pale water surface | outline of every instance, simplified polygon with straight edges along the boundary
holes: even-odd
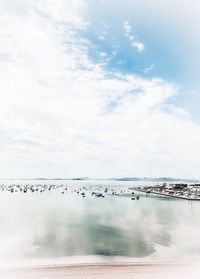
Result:
[[[61,188],[54,191],[39,193],[18,193],[0,192],[0,264],[36,260],[58,261],[63,258],[65,263],[72,258],[89,260],[87,256],[97,256],[97,260],[105,259],[115,260],[119,258],[134,261],[159,261],[200,262],[200,202],[196,202],[155,196],[148,197],[140,194],[140,201],[134,201],[127,197],[106,196],[105,198],[96,198],[86,194],[85,198],[74,195],[69,190],[67,194],[61,194]],[[0,183],[9,184],[16,183],[20,184],[33,183],[67,184],[69,189],[87,185],[104,185],[119,188],[143,184],[136,182],[89,181],[2,181]]]

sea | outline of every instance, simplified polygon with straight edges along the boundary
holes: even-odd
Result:
[[[138,181],[86,180],[82,181],[70,180],[15,180],[1,180],[0,184],[9,185],[13,184],[24,185],[64,185],[53,190],[41,192],[19,192],[13,193],[6,191],[0,191],[0,266],[25,265],[46,265],[78,263],[107,262],[166,262],[183,263],[200,262],[200,202],[139,193],[139,200],[132,200],[130,195],[110,195],[106,194],[104,198],[98,198],[92,195],[90,191],[100,191],[106,187],[117,192],[134,187],[147,185],[149,186],[157,184],[157,182]],[[78,195],[73,191],[85,186],[85,197]],[[63,188],[69,189],[63,193]]]

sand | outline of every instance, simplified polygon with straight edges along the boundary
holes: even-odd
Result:
[[[74,278],[81,279],[79,278],[88,279],[111,279],[115,278],[124,279],[136,279],[138,278],[143,279],[150,278],[154,279],[160,278],[169,279],[184,278],[195,279],[200,278],[200,265],[194,264],[141,264],[132,264],[134,263],[127,264],[117,263],[113,264],[107,263],[109,264],[103,263],[105,264],[82,264],[76,265],[54,266],[40,267],[20,268],[4,269],[0,270],[0,279],[55,279]]]

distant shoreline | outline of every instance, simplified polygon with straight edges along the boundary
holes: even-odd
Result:
[[[200,181],[200,179],[187,179],[181,178],[161,177],[154,178],[148,177],[131,177],[111,178],[91,178],[87,177],[67,178],[48,178],[43,177],[39,178],[0,178],[0,180],[14,180],[18,181],[23,180],[27,180],[32,181],[30,180],[43,181],[47,181],[45,180],[54,181],[95,181],[93,180],[100,181],[108,181],[127,182],[145,182],[143,181],[150,182],[192,182],[192,183]]]

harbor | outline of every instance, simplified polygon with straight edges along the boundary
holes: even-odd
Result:
[[[153,186],[135,187],[134,186],[133,190],[144,193],[147,195],[151,194],[156,195],[169,197],[174,198],[187,200],[194,201],[200,201],[200,184],[196,183],[197,184],[177,183],[164,183]]]
[[[129,198],[132,200],[138,200],[141,198],[137,192],[131,190],[131,187],[113,186],[108,184],[106,185],[86,185],[82,184],[74,186],[73,183],[56,183],[58,184],[50,183],[23,183],[25,184],[17,183],[13,183],[9,184],[0,184],[0,192],[7,192],[11,194],[37,194],[35,193],[42,194],[54,192],[62,194],[60,195],[76,196],[82,198],[87,198],[91,197],[98,198],[105,198],[110,196],[117,197],[124,197]]]
[[[200,223],[199,217],[200,203],[196,202],[181,202],[177,199],[155,194],[150,194],[151,184],[157,185],[157,181],[148,182],[113,181],[108,180],[102,181],[97,180],[73,181],[48,180],[44,181],[40,180],[0,180],[0,204],[3,209],[0,213],[1,228],[0,235],[2,248],[0,252],[0,265],[24,265],[28,266],[46,264],[87,263],[92,261],[96,263],[110,260],[114,262],[118,261],[143,262],[174,262],[192,261],[200,262],[200,244],[197,240],[199,235]],[[145,193],[139,192],[145,190]],[[142,188],[137,191],[138,187]]]

